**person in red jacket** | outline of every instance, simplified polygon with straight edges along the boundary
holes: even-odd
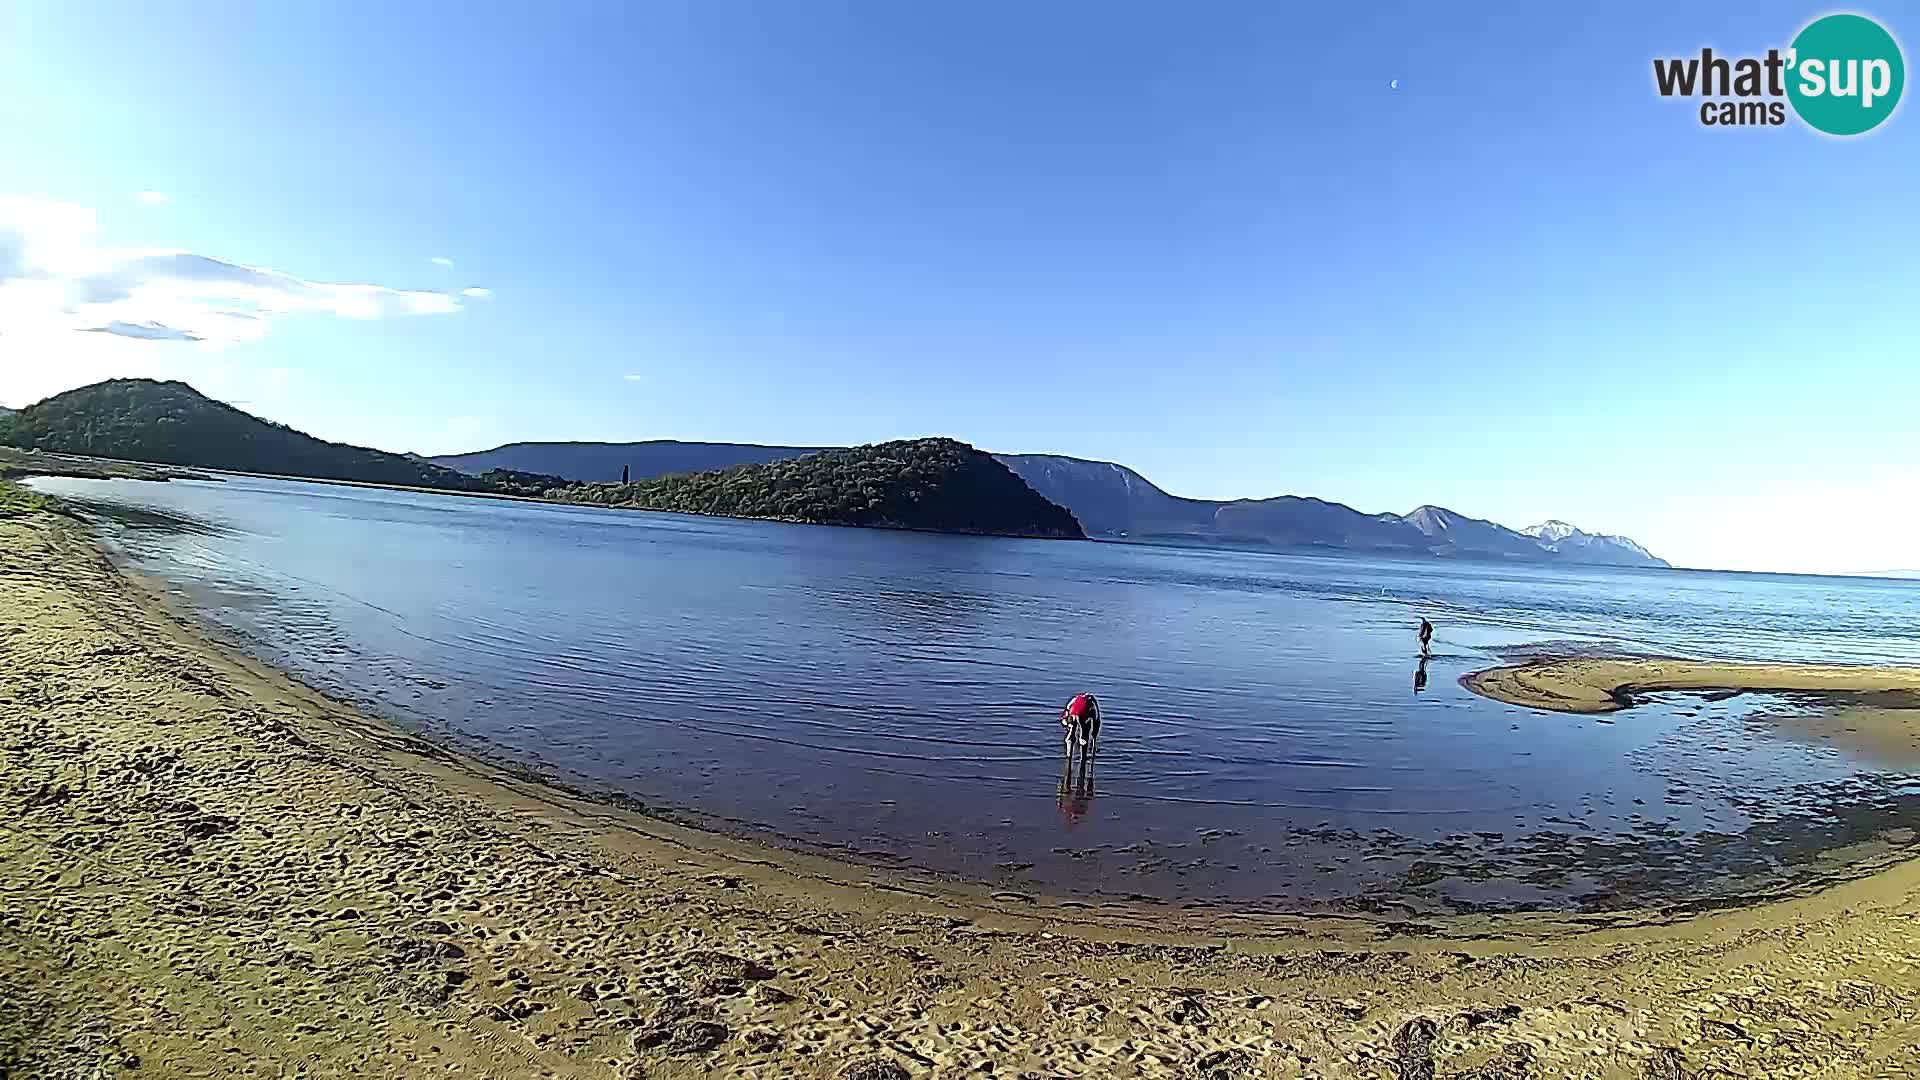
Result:
[[[1063,709],[1059,719],[1066,730],[1066,748],[1070,755],[1076,743],[1090,754],[1099,735],[1100,723],[1099,703],[1094,695],[1082,692],[1074,696]]]

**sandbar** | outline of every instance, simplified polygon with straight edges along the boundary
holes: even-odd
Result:
[[[1463,676],[1460,682],[1471,691],[1496,700],[1544,710],[1585,714],[1608,713],[1633,706],[1637,695],[1667,690],[1727,694],[1754,692],[1816,695],[1839,705],[1920,708],[1920,668],[1911,667],[1719,662],[1660,658],[1611,658],[1563,657],[1495,667]]]

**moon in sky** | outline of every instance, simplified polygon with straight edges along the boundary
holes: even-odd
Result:
[[[1389,86],[1391,90],[1396,90],[1400,87],[1398,78],[1391,80]]]

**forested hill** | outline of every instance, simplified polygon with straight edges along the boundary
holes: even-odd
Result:
[[[1081,539],[1085,534],[1071,513],[1040,495],[994,457],[953,439],[929,438],[822,451],[793,459],[689,474],[663,476],[627,484],[578,485],[553,493],[554,497],[590,504],[785,521],[996,535]]]
[[[473,476],[417,458],[321,440],[209,398],[182,382],[118,378],[62,393],[0,418],[0,444],[43,451],[215,469],[472,492],[534,495],[567,482],[558,477],[496,470]]]

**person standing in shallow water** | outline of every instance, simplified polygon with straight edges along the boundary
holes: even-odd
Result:
[[[1428,620],[1422,618],[1418,634],[1421,656],[1425,657],[1430,655],[1430,644],[1433,636],[1434,628]]]

